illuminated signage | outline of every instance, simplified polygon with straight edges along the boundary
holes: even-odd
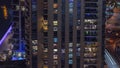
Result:
[[[4,5],[5,6],[1,6],[1,7],[3,11],[4,20],[5,19],[9,18],[8,17],[8,11],[6,6]]]

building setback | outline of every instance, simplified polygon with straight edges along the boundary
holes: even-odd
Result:
[[[104,57],[103,59],[104,53],[104,34],[104,19],[105,21],[104,14],[104,0],[37,0],[37,13],[38,31],[38,68],[103,68],[104,63]]]

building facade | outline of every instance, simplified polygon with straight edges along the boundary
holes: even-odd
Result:
[[[13,1],[15,0],[11,0],[11,7],[13,14],[12,13],[13,19],[12,20],[13,24],[13,28],[14,34],[12,40],[14,46],[13,49],[13,54],[14,52],[13,57],[17,59],[12,59],[14,60],[24,60],[25,58],[25,52],[24,45],[25,47],[24,43],[25,39],[24,40],[25,29],[24,31],[25,27],[24,25],[25,23],[25,16],[24,12],[26,11],[25,8],[25,1],[23,0],[18,1],[20,0]],[[21,56],[19,56],[20,53]],[[22,58],[24,59],[21,59]]]
[[[11,7],[13,11],[13,22],[14,22],[13,26],[14,36],[13,34],[14,51],[15,55],[14,53],[13,56],[15,59],[13,60],[24,60],[23,63],[25,60],[26,68],[32,68],[32,59],[31,61],[32,57],[32,52],[31,54],[32,50],[32,46],[31,35],[31,28],[32,30],[31,25],[31,20],[32,22],[31,17],[31,0],[15,0],[17,1],[12,0],[12,5]]]
[[[38,68],[103,68],[104,56],[104,32],[104,19],[105,21],[104,14],[104,0],[37,0],[37,13],[38,31]]]

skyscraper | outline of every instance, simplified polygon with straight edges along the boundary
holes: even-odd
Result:
[[[104,13],[104,0],[37,0],[37,6],[38,32],[38,68],[103,68],[104,52],[103,54],[104,48],[104,20],[105,22]]]
[[[13,27],[14,33],[14,37],[13,35],[14,43],[14,54],[15,52],[14,56],[15,60],[25,60],[22,62],[26,61],[25,64],[27,64],[27,68],[28,68],[32,67],[32,63],[31,59],[32,59],[31,55],[32,57],[31,52],[32,51],[31,48],[32,50],[31,45],[31,0],[15,0],[17,1],[12,0],[12,6],[11,6],[13,11],[13,15],[14,29]]]

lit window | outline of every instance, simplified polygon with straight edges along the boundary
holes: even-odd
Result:
[[[48,66],[46,65],[44,65],[43,68],[48,68]]]
[[[19,57],[23,56],[22,55],[19,51],[18,56]]]
[[[57,65],[58,64],[58,60],[53,60],[54,65]]]
[[[70,13],[73,13],[73,9],[71,7],[69,10]]]
[[[69,58],[73,58],[73,54],[70,53],[69,56]]]
[[[32,44],[35,45],[39,42],[36,40],[32,40]]]
[[[73,8],[74,4],[73,6],[73,3],[69,3],[69,7],[72,8]]]
[[[58,38],[54,38],[53,42],[54,40],[54,42],[58,42]]]
[[[95,53],[84,53],[84,57],[96,57],[98,55]]]
[[[56,2],[54,5],[53,3],[53,8],[58,8],[58,4]]]
[[[91,25],[92,29],[97,29],[97,25]]]
[[[80,50],[80,48],[77,48],[78,53]]]
[[[73,60],[69,60],[69,64],[73,64]]]
[[[43,25],[48,25],[48,21],[46,20],[44,20],[43,23]]]
[[[53,44],[54,47],[58,46],[56,45],[58,44]]]
[[[44,64],[47,65],[48,63],[48,61],[46,60],[44,60]]]
[[[24,11],[25,11],[26,7],[25,9],[25,6],[21,6],[21,10]]]
[[[48,30],[48,26],[44,26],[43,28],[46,32]]]
[[[74,51],[73,50],[72,48],[69,48],[69,51],[70,53]]]
[[[76,29],[79,30],[80,30],[80,26],[76,26]]]
[[[16,10],[19,10],[20,8],[20,6],[16,5]]]
[[[58,9],[55,9],[54,12],[56,15],[58,13]]]
[[[54,52],[58,52],[58,49],[53,49]]]
[[[58,30],[57,27],[53,27],[53,31],[57,31]]]
[[[96,59],[84,59],[84,63],[88,63],[86,64],[90,63],[95,64],[96,63]]]
[[[89,23],[94,24],[92,23],[96,24],[97,22],[97,20],[95,19],[85,19],[84,21],[85,23]]]
[[[33,48],[33,50],[38,50],[38,47],[36,46],[32,46]]]
[[[58,55],[53,55],[53,59],[58,59]]]
[[[62,49],[61,52],[64,53],[65,53],[65,49]]]
[[[73,45],[73,43],[69,43],[69,47],[72,47]]]
[[[44,58],[48,58],[48,57],[45,53]]]
[[[77,43],[76,46],[77,47],[79,47],[81,45]]]
[[[44,52],[48,52],[48,48],[44,48]]]
[[[84,64],[84,68],[88,68],[88,64]]]
[[[53,21],[53,25],[56,26],[58,25],[58,21]]]

